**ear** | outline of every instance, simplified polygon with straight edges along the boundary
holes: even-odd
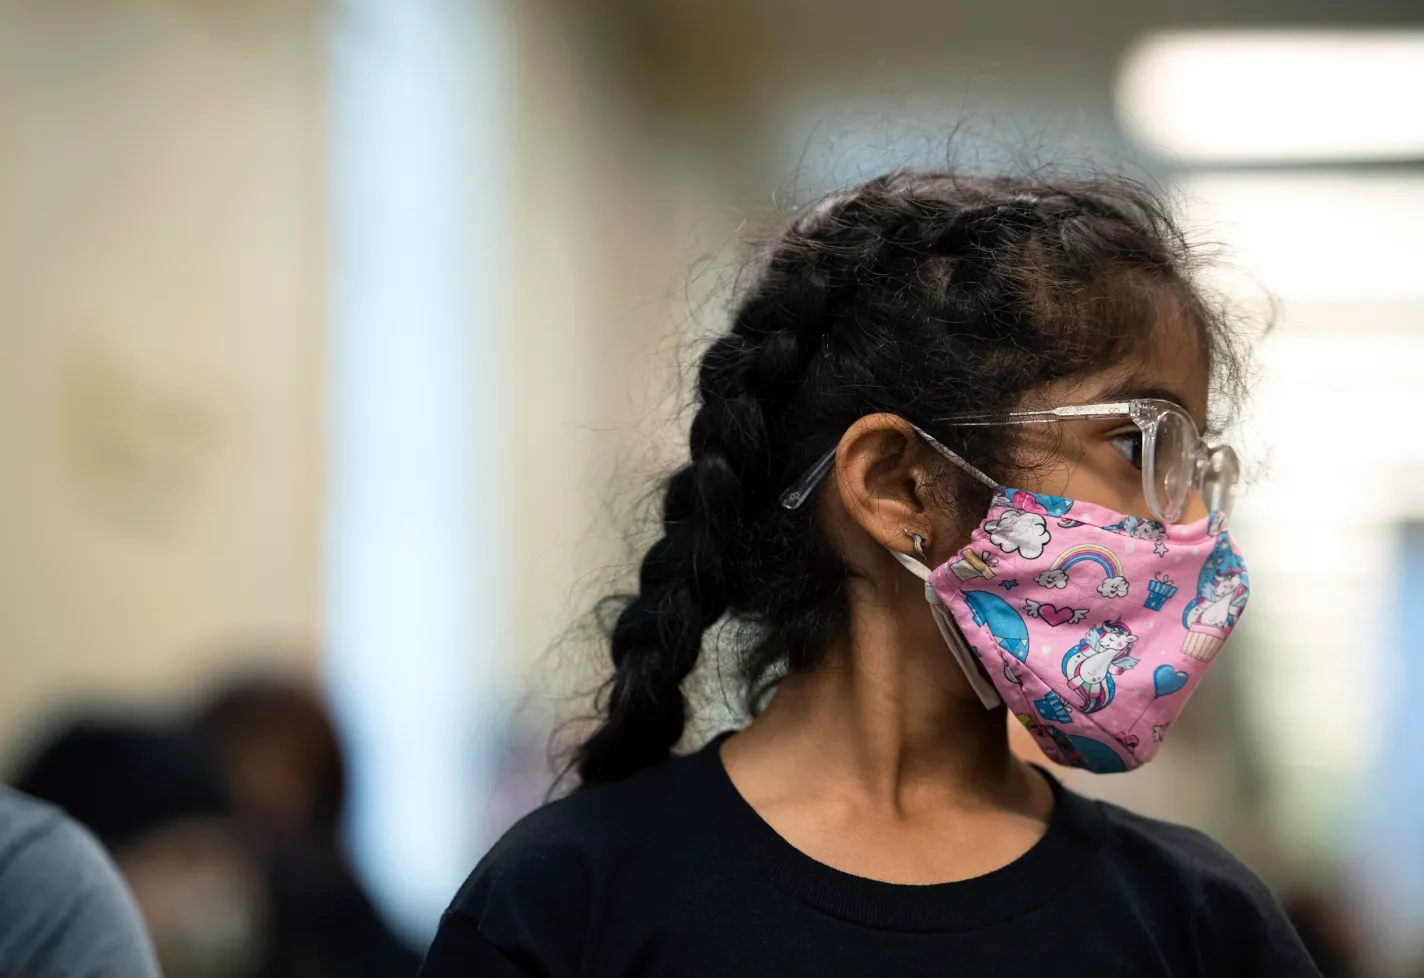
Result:
[[[1127,635],[1126,638],[1126,644],[1130,646],[1130,645],[1135,643],[1138,639],[1138,635]]]
[[[933,545],[935,522],[925,504],[925,491],[932,473],[931,449],[925,445],[905,418],[882,412],[862,418],[849,428],[838,445],[836,479],[842,505],[853,521],[882,546],[913,555],[912,539],[906,532],[917,533]]]

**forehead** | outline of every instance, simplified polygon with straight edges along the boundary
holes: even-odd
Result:
[[[1048,407],[1078,403],[1125,400],[1142,397],[1169,400],[1185,408],[1201,431],[1206,429],[1211,366],[1202,324],[1176,301],[1165,297],[1156,306],[1152,321],[1144,324],[1147,334],[1140,348],[1117,362],[1045,385],[1031,395],[1032,407]]]

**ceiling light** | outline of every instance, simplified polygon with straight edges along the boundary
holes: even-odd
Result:
[[[1262,162],[1398,160],[1424,159],[1424,113],[1416,103],[1424,88],[1424,31],[1358,32],[1233,31],[1229,32],[1174,32],[1150,36],[1131,48],[1121,67],[1116,90],[1117,111],[1123,128],[1141,146],[1189,161]]]

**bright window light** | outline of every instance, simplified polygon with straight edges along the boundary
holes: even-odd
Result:
[[[1189,224],[1196,237],[1225,246],[1229,274],[1243,276],[1249,286],[1261,286],[1287,299],[1424,299],[1424,177],[1391,174],[1226,172],[1197,175],[1182,181]]]
[[[349,834],[355,864],[390,920],[413,941],[429,940],[439,916],[489,840],[481,837],[501,720],[502,653],[510,647],[506,512],[511,508],[508,424],[511,383],[508,348],[508,147],[513,129],[512,30],[499,3],[440,0],[346,0],[334,7],[330,85],[330,297],[327,437],[329,448],[325,599],[329,640],[325,677],[351,753],[352,791]]]
[[[1148,37],[1129,50],[1118,77],[1116,102],[1121,125],[1138,144],[1190,162],[1366,161],[1424,158],[1424,114],[1417,101],[1424,88],[1424,31],[1336,32],[1231,31],[1166,33]]]

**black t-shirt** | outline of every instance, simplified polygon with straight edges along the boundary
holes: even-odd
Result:
[[[1057,803],[1044,837],[1013,863],[979,878],[933,885],[890,884],[847,874],[813,860],[784,841],[741,797],[725,772],[718,750],[725,734],[695,754],[666,762],[618,783],[582,789],[523,818],[480,862],[449,908],[423,966],[422,978],[485,976],[850,976],[1157,976],[1319,976],[1268,888],[1220,846],[1194,830],[1148,819],[1074,793],[1050,778]]]

